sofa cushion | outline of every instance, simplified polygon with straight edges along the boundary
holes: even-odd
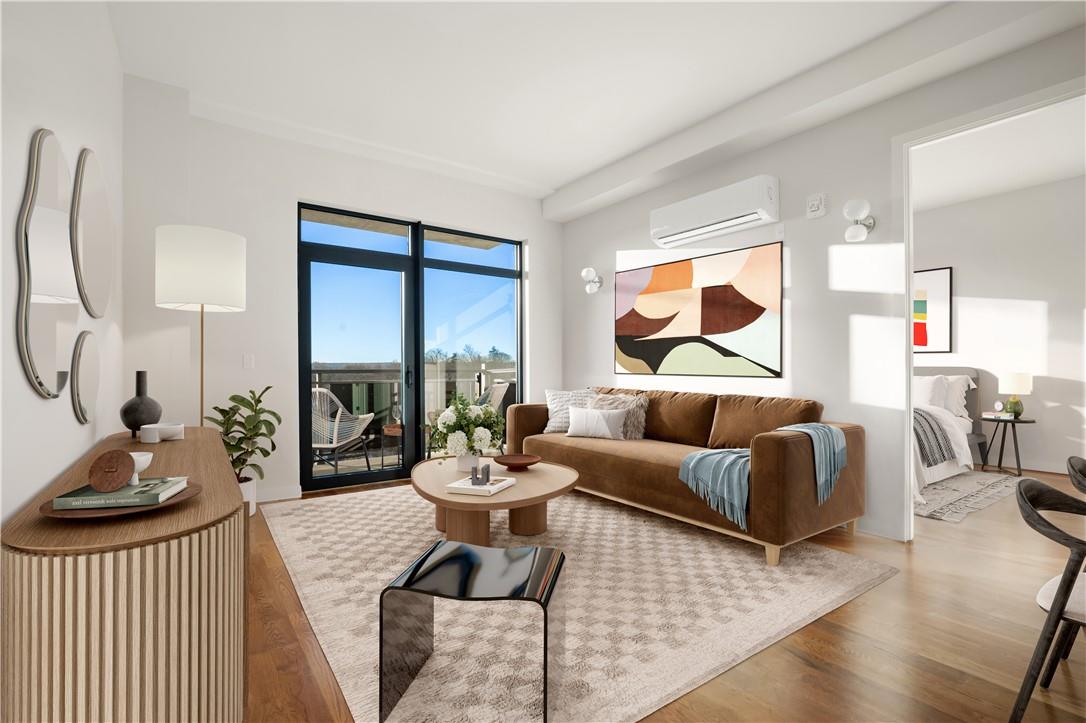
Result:
[[[703,448],[707,446],[716,406],[716,395],[700,393],[657,390],[640,390],[600,387],[595,390],[602,394],[624,394],[643,395],[649,397],[649,405],[646,413],[645,438]]]
[[[704,448],[652,440],[616,441],[599,439],[573,438],[558,434],[537,434],[524,438],[523,448],[526,453],[539,455],[547,461],[564,464],[577,470],[579,474],[577,488],[641,507],[739,533],[739,528],[709,506],[677,477],[683,457]],[[756,534],[755,520],[751,520],[750,534]]]
[[[817,401],[799,399],[738,395],[722,395],[717,398],[708,446],[712,448],[749,448],[755,436],[788,425],[821,421],[823,405]]]
[[[607,476],[629,483],[653,483],[661,475],[678,479],[679,469],[684,456],[704,448],[649,439],[635,440],[615,440],[598,438],[578,437],[548,433],[524,438],[524,452],[542,456],[549,462],[564,464],[579,470],[592,470],[595,474]]]

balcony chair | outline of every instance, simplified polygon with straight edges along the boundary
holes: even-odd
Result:
[[[341,402],[327,389],[316,387],[312,389],[312,445],[314,464],[321,462],[333,465],[334,473],[339,474],[338,466],[341,455],[361,445],[365,456],[368,471],[372,469],[364,434],[366,428],[374,417],[373,413],[357,416],[349,413]]]

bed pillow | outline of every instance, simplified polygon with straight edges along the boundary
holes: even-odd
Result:
[[[594,409],[571,407],[567,410],[569,414],[569,428],[566,436],[575,437],[586,437],[619,440],[623,439],[623,426],[628,410],[624,409]]]
[[[914,406],[929,406],[944,407],[946,398],[947,386],[947,378],[941,375],[932,376],[914,376],[912,384],[912,402]]]
[[[593,399],[588,406],[592,409],[620,409],[626,411],[625,420],[623,428],[623,439],[630,440],[644,439],[646,416],[649,403],[649,397],[642,395],[608,394],[600,394]]]
[[[956,416],[972,421],[969,415],[966,405],[966,391],[976,388],[975,382],[968,375],[945,376],[946,385],[945,400],[942,406]]]
[[[586,409],[598,394],[590,388],[570,391],[552,390],[545,390],[548,409],[548,421],[543,433],[568,432],[570,418],[569,409],[572,405]]]

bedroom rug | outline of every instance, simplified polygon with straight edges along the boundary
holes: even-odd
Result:
[[[767,567],[761,547],[577,492],[550,501],[548,533],[530,538],[509,535],[507,512],[491,513],[492,546],[542,545],[560,547],[568,557],[559,581],[565,592],[568,659],[561,681],[550,686],[559,708],[556,721],[635,721],[896,574],[896,568],[807,542],[784,548],[779,567]],[[380,590],[440,536],[433,527],[433,508],[407,486],[261,506],[312,626],[356,721],[378,720],[378,601]],[[392,721],[517,721],[542,719],[542,615],[537,605],[513,602],[462,602],[438,599],[435,606],[435,652],[393,712]]]
[[[925,503],[914,502],[914,514],[920,516],[952,522],[960,522],[969,514],[985,508],[1014,493],[1019,477],[998,473],[968,471],[931,484],[920,490]]]

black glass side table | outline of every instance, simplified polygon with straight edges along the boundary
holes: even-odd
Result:
[[[528,546],[503,549],[439,540],[413,562],[382,591],[380,599],[380,632],[379,699],[380,721],[386,720],[434,650],[434,597],[465,601],[521,600],[541,606],[544,624],[542,701],[545,721],[553,714],[554,696],[548,696],[548,687],[553,688],[563,670],[561,662],[565,648],[564,606],[556,585],[566,556],[555,548]]]
[[[991,439],[986,447],[982,462],[983,466],[987,468],[989,452],[993,449],[996,436],[1002,428],[997,470],[1005,472],[1009,471],[1003,469],[1004,450],[1008,427],[1011,428],[1014,450],[1016,461],[1017,476],[1022,477],[1022,471],[1017,434],[1017,426],[1021,424],[1034,424],[1036,420],[1024,418],[998,419],[981,416],[981,422],[991,422],[996,425]]]

